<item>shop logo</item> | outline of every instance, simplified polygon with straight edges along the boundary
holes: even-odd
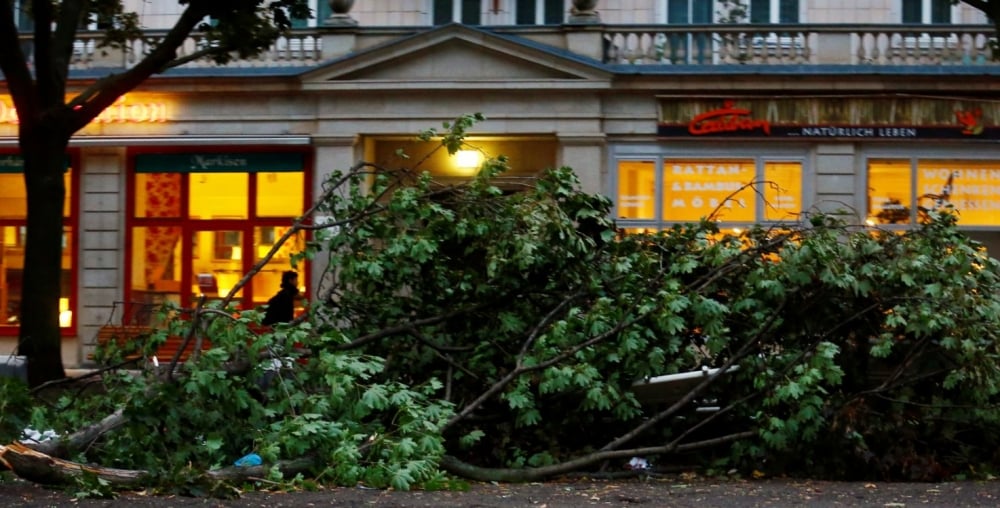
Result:
[[[124,95],[117,99],[114,103],[101,112],[92,122],[100,124],[115,123],[162,123],[167,121],[167,107],[165,103],[152,101],[131,101]],[[7,96],[0,96],[0,124],[18,125],[19,121],[18,115],[12,99]],[[80,109],[79,105],[73,109]]]
[[[694,117],[688,125],[689,133],[696,136],[727,132],[761,130],[766,134],[771,135],[770,124],[767,120],[754,119],[750,118],[752,112],[748,109],[735,108],[733,100],[726,100],[723,107],[700,114]]]
[[[190,166],[192,170],[216,170],[226,168],[245,168],[249,167],[248,158],[236,157],[228,155],[203,155],[197,154],[191,156],[191,164]]]
[[[963,127],[962,134],[975,136],[982,134],[985,126],[981,123],[982,115],[982,110],[978,108],[970,111],[956,111],[955,114],[958,122]]]

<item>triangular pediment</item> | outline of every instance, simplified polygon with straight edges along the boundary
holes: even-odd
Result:
[[[349,55],[313,70],[301,77],[306,88],[335,88],[363,83],[367,86],[383,87],[412,86],[418,83],[427,87],[438,85],[449,88],[502,86],[507,87],[517,83],[530,84],[599,86],[610,82],[611,74],[598,63],[581,58],[557,49],[456,24],[437,28]]]

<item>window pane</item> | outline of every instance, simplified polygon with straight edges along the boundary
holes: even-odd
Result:
[[[750,0],[750,22],[752,23],[759,24],[770,23],[770,0]]]
[[[947,24],[951,23],[951,11],[952,7],[951,2],[939,1],[931,1],[931,23],[938,24]]]
[[[902,23],[917,24],[922,22],[922,0],[902,0]]]
[[[25,218],[27,213],[26,200],[26,193],[23,174],[19,173],[0,173],[0,218]]]
[[[905,224],[910,222],[912,206],[911,191],[911,166],[909,160],[871,160],[868,165],[868,215],[870,221],[880,224]]]
[[[801,210],[801,178],[802,168],[801,163],[795,162],[766,162],[764,166],[764,178],[765,182],[763,192],[765,201],[764,208],[764,220],[771,221],[796,221]]]
[[[517,0],[515,8],[516,10],[516,24],[521,25],[531,25],[535,24],[535,0]]]
[[[315,11],[316,21],[316,26],[323,26],[324,22],[332,13],[332,11],[327,0],[317,0],[317,7]]]
[[[755,193],[751,187],[733,194],[743,186],[756,180],[755,163],[751,160],[664,160],[664,188],[663,193],[664,219],[670,221],[696,221],[714,214],[714,218],[723,221],[755,221]]]
[[[628,219],[655,219],[655,163],[651,161],[619,161],[618,166],[618,183],[617,210],[619,218]]]
[[[462,0],[462,23],[469,25],[481,25],[481,0]]]
[[[779,23],[799,23],[799,0],[780,0],[779,7]]]
[[[693,24],[708,24],[713,23],[713,10],[714,0],[692,0],[692,8]]]
[[[189,213],[191,218],[200,219],[248,219],[248,203],[249,175],[245,173],[190,173],[190,194]]]
[[[243,232],[236,230],[221,230],[217,231],[195,231],[192,235],[191,273],[193,278],[191,288],[193,297],[221,298],[227,295],[243,276]],[[242,298],[242,289],[236,293],[236,298]]]
[[[686,24],[690,23],[690,19],[688,5],[688,0],[668,0],[668,24]]]
[[[131,254],[131,281],[132,299],[138,302],[160,304],[169,301],[180,304],[181,280],[181,228],[176,226],[168,227],[132,227]]]
[[[304,199],[304,174],[295,172],[257,173],[257,194],[256,199],[257,215],[263,217],[298,217],[303,213]]]
[[[917,176],[919,203],[921,207],[932,208],[950,202],[959,213],[959,224],[966,226],[1000,226],[1000,161],[936,160],[922,160],[918,162]]]
[[[5,226],[0,229],[0,243],[2,250],[0,258],[0,325],[16,325],[20,308],[20,303],[23,275],[24,258],[25,230],[24,226]]]
[[[0,287],[0,326],[18,325],[21,306],[21,294],[23,287],[24,263],[24,226],[6,226],[0,229]],[[73,250],[72,237],[72,229],[67,227],[63,235],[63,247],[61,259],[59,315],[60,327],[71,327],[73,322],[72,305],[72,283],[73,273],[72,254]]]
[[[63,247],[61,259],[60,289],[59,310],[59,319],[60,327],[67,328],[72,326],[73,322],[73,316],[71,304],[72,290],[73,286],[72,281],[73,270],[72,255],[74,248],[72,241],[72,228],[66,227],[63,234]]]
[[[453,21],[453,12],[452,4],[453,0],[434,0],[433,7],[433,25],[440,25],[449,23]]]
[[[545,0],[544,11],[544,20],[545,24],[561,24],[565,22],[565,16],[566,10],[564,0]]]
[[[179,218],[181,214],[181,181],[182,175],[178,173],[137,173],[135,187],[135,217],[168,217]]]
[[[290,262],[291,255],[304,249],[304,235],[300,232],[284,243],[258,274],[254,276],[250,283],[252,288],[253,298],[253,306],[264,305],[280,288],[282,272],[292,269]],[[288,229],[287,227],[275,226],[254,227],[255,263],[266,257],[276,242]],[[305,283],[304,278],[300,273],[299,282],[300,286]],[[305,295],[305,287],[300,287],[300,292]]]

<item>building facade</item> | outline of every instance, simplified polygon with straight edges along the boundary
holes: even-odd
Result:
[[[489,154],[509,156],[514,176],[529,178],[546,168],[565,165],[575,168],[585,189],[613,198],[616,218],[626,230],[658,229],[714,213],[725,228],[796,222],[812,211],[842,211],[858,222],[892,229],[916,225],[922,210],[946,201],[959,208],[962,228],[1000,253],[1000,65],[993,63],[988,42],[993,33],[978,10],[926,0],[749,0],[742,15],[720,0],[624,0],[617,2],[576,2],[568,0],[359,0],[350,8],[320,2],[317,19],[307,20],[260,57],[221,67],[198,61],[154,78],[127,95],[74,137],[67,155],[63,288],[64,362],[68,366],[85,364],[100,327],[114,321],[142,322],[129,305],[172,301],[188,307],[200,296],[224,295],[321,192],[324,176],[362,160],[396,165],[399,148],[416,155],[429,149],[414,134],[466,113],[482,112],[488,120],[475,126],[469,141]],[[13,101],[0,90],[0,355],[15,350],[23,252],[25,202]],[[97,26],[77,41],[72,87],[79,89],[100,69],[130,66],[143,47],[137,40],[132,53],[105,54],[96,48]],[[278,289],[280,275],[302,238],[297,238],[236,296],[243,309],[260,305]],[[177,2],[127,0],[153,34],[170,26],[179,12]],[[440,180],[467,178],[471,170],[438,154],[425,165]],[[308,294],[316,290],[321,267],[311,266],[301,279]],[[761,181],[758,192],[741,187]]]

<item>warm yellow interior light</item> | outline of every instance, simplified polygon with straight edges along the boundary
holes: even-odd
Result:
[[[480,152],[475,150],[458,150],[455,155],[455,162],[457,167],[461,169],[475,169],[479,167],[481,163],[482,157]]]
[[[72,323],[72,311],[69,310],[69,302],[68,298],[59,298],[59,326],[63,328],[71,327]]]

